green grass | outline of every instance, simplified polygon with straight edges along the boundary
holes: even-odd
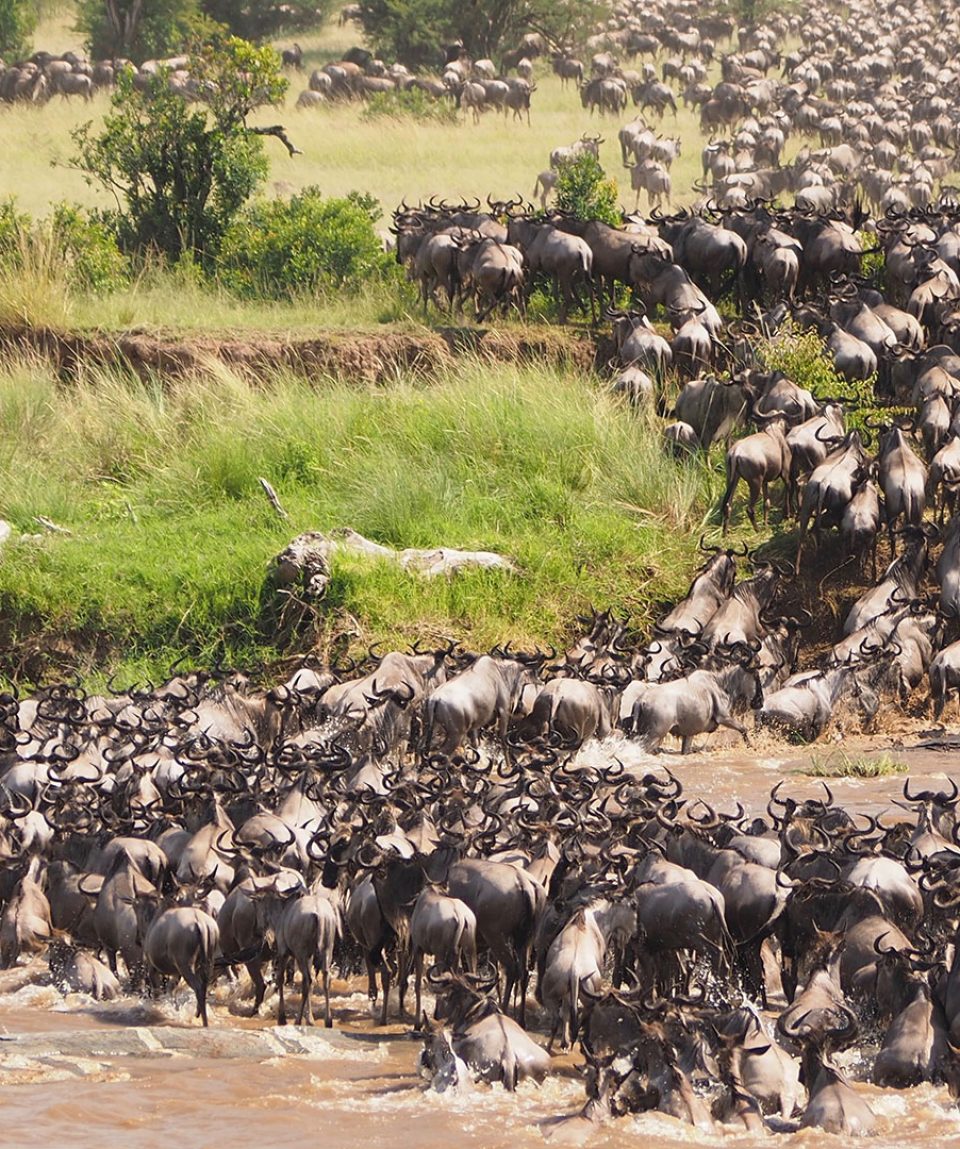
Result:
[[[244,332],[269,331],[271,338],[314,334],[320,329],[363,330],[390,324],[396,327],[416,328],[425,321],[413,288],[401,283],[368,283],[355,292],[320,296],[307,295],[281,302],[241,300],[215,284],[172,269],[158,269],[142,275],[128,287],[103,297],[69,295],[61,319],[50,325],[90,330],[161,329],[183,332]],[[38,304],[50,298],[45,291],[36,291]],[[430,318],[437,319],[436,312],[431,311]]]
[[[875,756],[860,755],[854,756],[838,749],[822,754],[812,754],[810,765],[794,772],[814,777],[835,778],[839,777],[876,778],[906,773],[909,769],[907,764],[894,758],[886,753]]]
[[[494,367],[469,361],[429,385],[411,378],[370,390],[284,374],[250,381],[222,367],[173,383],[92,370],[66,387],[44,363],[10,364],[0,372],[0,511],[23,535],[3,549],[0,567],[1,671],[15,677],[119,666],[126,675],[160,674],[181,653],[198,662],[221,654],[236,665],[255,666],[345,634],[354,645],[450,635],[478,648],[496,642],[563,642],[577,613],[592,603],[629,609],[640,625],[657,602],[682,591],[693,564],[700,524],[716,492],[714,475],[697,464],[678,465],[663,459],[656,429],[611,398],[594,378],[537,368]],[[263,595],[270,561],[298,531],[342,526],[394,547],[445,545],[498,551],[513,558],[520,573],[476,572],[430,582],[381,563],[339,561],[316,628],[278,630]],[[285,524],[272,512],[257,482],[262,474],[272,482],[291,517]],[[72,534],[40,533],[35,517],[44,515]]]

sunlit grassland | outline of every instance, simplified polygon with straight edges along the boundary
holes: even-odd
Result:
[[[623,406],[595,378],[540,368],[499,368],[468,361],[432,383],[403,377],[388,387],[366,389],[284,374],[252,381],[219,367],[179,381],[144,381],[124,374],[91,371],[65,386],[43,362],[18,362],[0,371],[0,513],[18,532],[0,561],[1,669],[9,675],[35,675],[57,668],[121,667],[127,674],[158,674],[181,653],[200,662],[219,655],[248,668],[344,635],[353,646],[450,635],[478,648],[497,641],[562,642],[588,604],[618,605],[643,623],[660,601],[681,591],[694,560],[697,534],[715,494],[716,478],[699,463],[676,464],[664,459],[655,426]],[[300,530],[349,526],[388,546],[490,548],[514,560],[518,573],[485,571],[428,581],[383,563],[340,560],[314,627],[278,630],[265,586],[272,557]],[[258,477],[269,478],[291,518],[279,520],[263,496]],[[71,534],[40,532],[36,516],[45,516]]]
[[[410,204],[435,194],[444,199],[531,196],[537,174],[548,166],[550,150],[586,134],[602,134],[601,160],[609,175],[617,180],[624,206],[634,208],[629,172],[622,167],[617,137],[618,127],[634,114],[631,106],[622,117],[592,115],[582,107],[575,85],[563,89],[545,59],[538,62],[531,125],[488,112],[478,124],[462,116],[457,124],[419,123],[407,119],[363,121],[363,104],[332,104],[321,109],[297,110],[294,104],[313,67],[338,57],[362,36],[355,24],[338,27],[334,21],[318,32],[298,38],[306,53],[303,73],[289,72],[290,88],[284,109],[262,109],[256,122],[269,125],[281,118],[303,154],[290,157],[277,141],[268,141],[271,171],[265,195],[284,195],[313,184],[331,196],[357,190],[373,193],[389,212],[404,199]],[[90,105],[55,98],[43,107],[0,105],[0,134],[4,143],[4,158],[0,165],[0,197],[16,195],[25,209],[41,214],[61,198],[88,206],[109,204],[103,192],[87,186],[80,174],[68,167],[73,152],[69,132],[85,120],[101,118],[109,108],[109,95],[101,92]],[[684,148],[672,171],[675,204],[689,204],[695,196],[692,183],[701,173],[700,151],[704,142],[696,112],[681,105],[676,119],[668,112],[659,126],[665,135],[680,135]],[[60,49],[80,44],[66,7],[39,28],[35,43]],[[717,65],[710,78],[719,78]]]

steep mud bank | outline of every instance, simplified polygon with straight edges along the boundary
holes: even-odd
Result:
[[[65,332],[28,326],[0,327],[0,355],[38,355],[52,362],[63,377],[70,378],[87,366],[127,368],[141,374],[179,377],[216,364],[256,373],[286,369],[317,377],[360,383],[383,383],[408,373],[430,377],[451,366],[459,356],[471,355],[499,363],[536,363],[587,370],[606,362],[610,355],[609,339],[548,328],[513,330],[454,328],[371,331],[326,331],[311,337],[279,338],[275,333],[169,334],[133,330],[114,333]]]

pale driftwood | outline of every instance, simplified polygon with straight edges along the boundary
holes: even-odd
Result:
[[[58,525],[44,516],[37,515],[34,520],[49,532],[67,535],[73,534],[69,529]]]
[[[328,534],[317,531],[307,532],[294,539],[276,560],[278,585],[289,590],[295,582],[300,582],[305,596],[315,598],[322,597],[329,581],[331,555],[338,554],[378,559],[396,563],[404,569],[425,577],[450,576],[468,568],[502,569],[513,572],[516,568],[510,560],[494,552],[480,551],[464,551],[443,547],[428,549],[409,548],[401,551],[373,542],[350,528],[336,528]]]
[[[442,547],[431,550],[422,550],[408,549],[399,553],[399,560],[404,569],[413,570],[427,577],[432,577],[442,574],[453,574],[464,568],[475,567],[515,570],[513,564],[503,557],[493,552],[479,551],[462,551]]]
[[[286,521],[289,517],[287,513],[280,502],[275,490],[267,479],[263,477],[259,477],[259,482],[264,491],[269,502],[278,515]]]

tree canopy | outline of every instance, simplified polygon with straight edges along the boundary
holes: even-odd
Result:
[[[84,34],[88,49],[95,58],[127,57],[139,62],[149,58],[161,58],[182,52],[190,42],[208,38],[217,30],[253,41],[260,41],[282,33],[295,32],[321,23],[329,12],[333,0],[177,0],[80,0],[76,28]],[[25,0],[0,0],[0,31],[5,5],[23,6]]]
[[[323,22],[332,8],[332,0],[226,0],[201,0],[203,13],[235,35],[254,41],[260,41],[282,34],[292,33],[313,27]]]
[[[395,58],[412,67],[435,67],[443,62],[443,45],[460,40],[466,52],[474,58],[487,57],[498,59],[505,51],[517,47],[525,34],[533,32],[540,34],[551,48],[568,47],[590,35],[608,10],[601,0],[484,0],[483,4],[459,0],[359,0],[360,22],[376,51],[388,58]]]
[[[106,187],[116,199],[116,210],[106,214],[124,248],[133,251],[156,250],[175,260],[186,254],[207,265],[215,257],[223,235],[240,208],[267,176],[267,165],[262,136],[276,135],[292,153],[296,151],[281,127],[264,128],[247,126],[247,118],[256,108],[280,103],[286,90],[278,56],[270,47],[258,48],[240,39],[231,37],[197,51],[189,60],[189,70],[203,99],[192,105],[171,89],[163,72],[146,93],[136,89],[129,74],[121,71],[111,109],[97,134],[91,121],[72,133],[78,151],[74,164],[90,181]]]
[[[36,9],[32,0],[0,0],[0,56],[6,57],[10,60],[24,57],[29,53],[30,39],[36,25]]]
[[[113,0],[79,0],[76,27],[84,36],[86,46],[93,59],[128,58],[140,63],[149,58],[161,58],[180,53],[189,41],[201,38],[211,27],[202,14],[197,0]]]

